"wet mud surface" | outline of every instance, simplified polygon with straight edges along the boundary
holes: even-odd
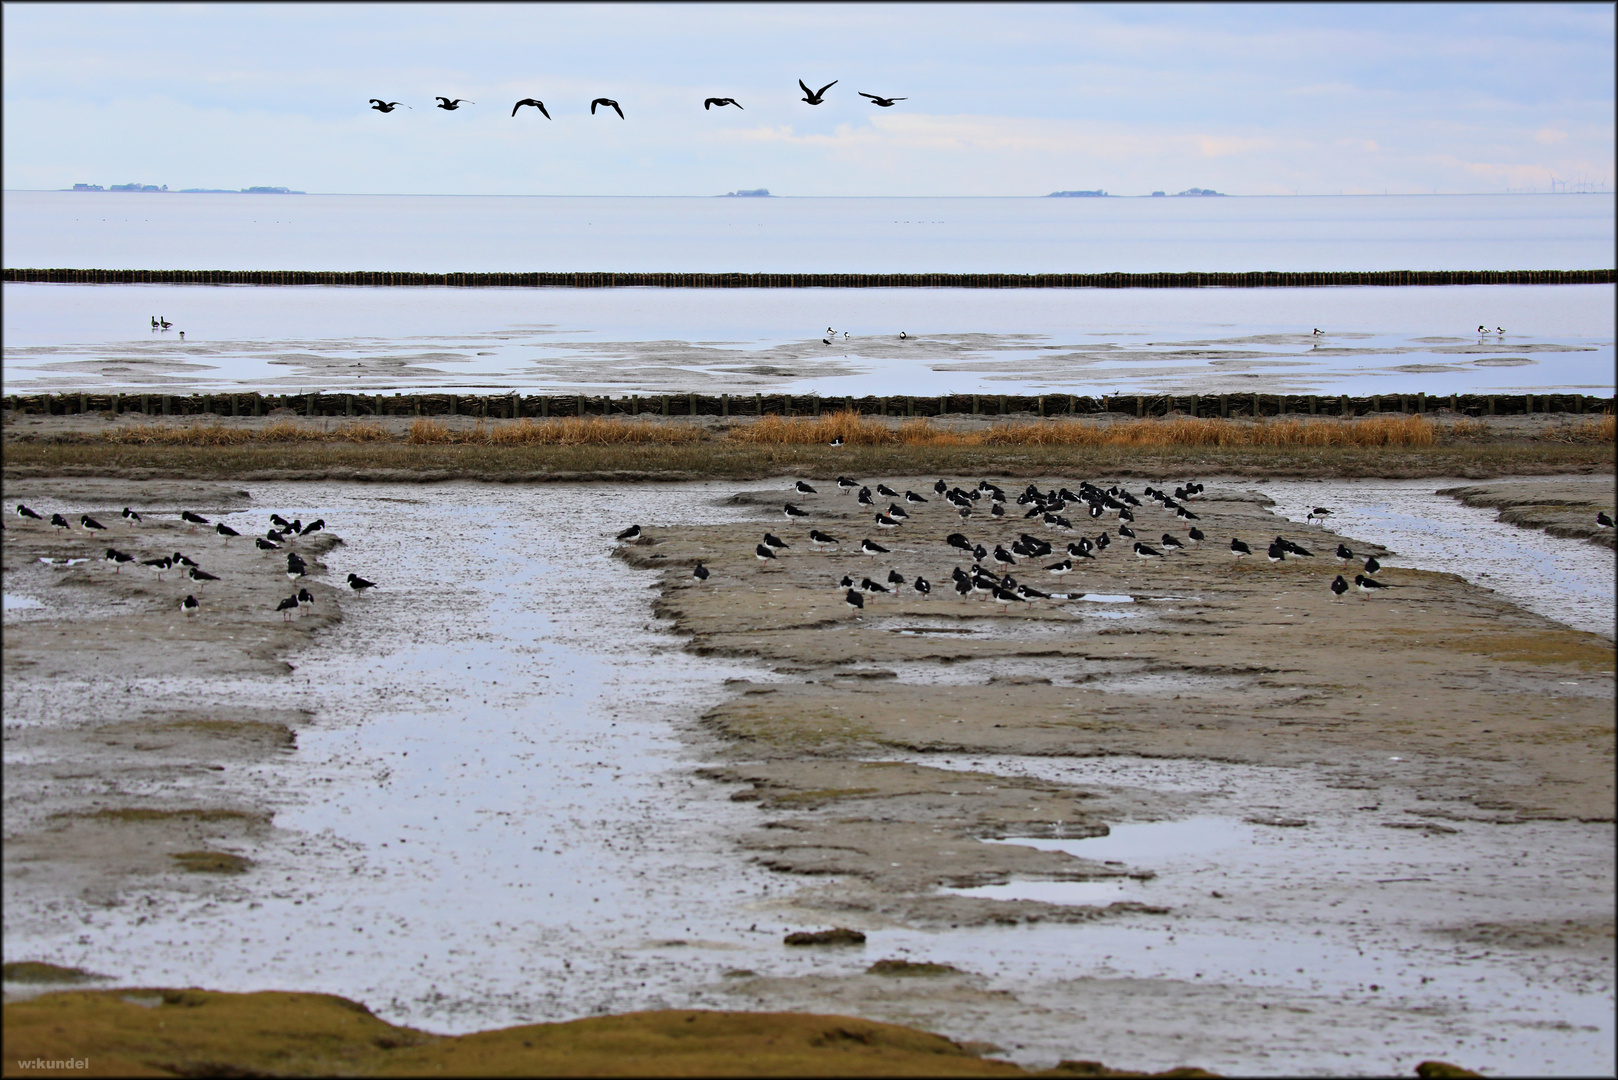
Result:
[[[558,486],[7,482],[5,501],[89,509],[103,523],[140,490],[142,535],[113,543],[196,555],[220,580],[187,621],[152,574],[97,563],[52,568],[41,557],[83,557],[81,532],[6,519],[6,957],[74,965],[127,985],[293,988],[345,993],[394,1021],[453,1031],[641,1008],[804,1009],[915,1024],[1029,1065],[1071,1057],[1231,1072],[1404,1071],[1432,1056],[1505,1071],[1599,1072],[1612,1064],[1612,646],[1372,543],[1279,516],[1253,481],[1213,479],[1191,504],[1208,539],[1189,553],[1144,566],[1116,542],[1095,564],[1053,580],[1037,565],[1011,571],[1040,590],[1070,595],[1013,607],[947,593],[950,531],[994,543],[1026,531],[1069,539],[1013,515],[964,523],[919,479],[887,481],[930,498],[894,533],[871,529],[868,511],[817,477],[820,495],[790,494],[789,485]],[[334,523],[309,549],[316,609],[284,627],[272,610],[285,576],[166,517],[184,508],[255,523],[275,508]],[[1389,562],[1391,590],[1332,603],[1339,540]],[[837,578],[924,573],[930,597],[876,594],[855,618]],[[783,947],[783,935],[848,926],[864,945]],[[1317,553],[1273,565],[1260,542],[1281,532]],[[1135,529],[1149,540],[1186,525],[1146,503]],[[359,598],[332,587],[359,568],[384,586]],[[765,565],[753,555],[766,530],[792,546]],[[810,527],[842,540],[838,550],[811,553]],[[890,552],[874,560],[851,551],[867,533]],[[612,534],[631,522],[644,536],[614,549]],[[1257,558],[1232,560],[1232,535],[1248,539]],[[714,575],[698,587],[689,568],[699,557]]]
[[[1618,548],[1618,537],[1614,528],[1601,526],[1597,521],[1597,513],[1604,512],[1611,521],[1615,512],[1614,484],[1611,477],[1560,478],[1554,483],[1502,480],[1487,484],[1443,489],[1438,493],[1451,496],[1468,506],[1496,508],[1500,521],[1530,529],[1541,529],[1553,536],[1586,540],[1612,548]]]

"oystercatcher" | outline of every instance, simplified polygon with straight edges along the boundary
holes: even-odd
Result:
[[[922,595],[924,599],[928,597],[931,591],[931,584],[923,577],[919,575],[912,581],[912,586],[916,592]]]
[[[40,514],[37,513],[22,503],[16,504],[16,512],[19,517],[27,519],[39,520],[43,520]]]
[[[1048,573],[1055,577],[1060,578],[1073,570],[1073,563],[1071,557],[1055,564],[1049,565],[1044,568]]]
[[[767,562],[774,561],[776,557],[773,551],[763,543],[756,545],[755,552],[757,559],[762,562]]]
[[[161,583],[163,574],[173,566],[172,561],[169,557],[165,556],[160,558],[145,560],[141,560],[141,564],[149,567],[157,574],[157,578]]]
[[[874,557],[879,554],[886,554],[890,550],[866,538],[861,541],[861,553]]]
[[[142,521],[141,515],[129,507],[125,506],[121,512],[121,516],[135,524],[140,524]]]
[[[1200,520],[1200,516],[1190,511],[1183,506],[1178,506],[1175,511],[1176,517],[1183,520]]]
[[[1363,575],[1356,575],[1354,583],[1358,590],[1368,599],[1373,592],[1380,589],[1386,589],[1394,587],[1385,584]]]
[[[936,493],[941,496],[946,494],[949,489],[948,484],[941,478],[932,486]]]
[[[999,502],[991,502],[991,508],[990,513],[992,518],[999,519],[1004,517],[1005,513],[1003,504]],[[963,508],[969,513],[969,508]]]
[[[301,587],[296,595],[299,602],[300,608],[314,605],[314,598],[306,587]]]
[[[1136,533],[1127,525],[1120,524],[1118,531],[1119,536],[1131,539],[1136,538]]]
[[[216,533],[228,542],[228,538],[239,536],[238,532],[222,522],[216,524]]]
[[[902,585],[906,583],[906,578],[895,570],[890,569],[886,579],[889,584]]]
[[[115,573],[119,573],[123,564],[131,562],[135,560],[134,556],[109,547],[104,556],[104,561],[113,562],[115,569]]]
[[[375,587],[375,583],[365,579],[352,572],[347,575],[347,582],[350,588],[355,592],[360,593],[367,589]]]
[[[197,566],[192,566],[187,569],[187,575],[190,579],[199,583],[205,588],[207,582],[220,579],[215,575],[201,570]]]
[[[693,569],[692,573],[692,577],[700,583],[706,581],[710,576],[710,572],[699,559]]]
[[[1374,556],[1370,556],[1366,560],[1363,566],[1364,573],[1368,575],[1373,575],[1381,569],[1381,564]]]
[[[1094,546],[1099,550],[1104,550],[1111,545],[1111,541],[1110,536],[1104,532],[1098,535]]]
[[[1354,552],[1344,544],[1338,544],[1336,551],[1335,556],[1341,565],[1345,565],[1356,557]]]
[[[790,548],[788,544],[779,538],[770,533],[766,532],[763,538],[763,543],[772,549],[780,550]]]
[[[261,550],[271,551],[280,549],[280,544],[263,537],[255,538],[255,546]]]
[[[1614,528],[1614,522],[1612,518],[1603,511],[1598,511],[1596,518],[1596,523],[1599,528],[1610,529]]]
[[[1287,552],[1285,547],[1278,543],[1271,543],[1267,550],[1267,558],[1273,564],[1282,562],[1285,559]]]
[[[1187,546],[1196,547],[1205,538],[1205,534],[1201,530],[1193,525],[1188,532]]]
[[[867,593],[888,593],[891,591],[885,586],[873,581],[869,578],[863,578],[859,587],[862,592]]]
[[[914,504],[921,503],[925,503],[930,500],[912,491],[907,489],[904,494],[904,498],[906,502]]]
[[[805,481],[799,480],[794,483],[794,489],[800,494],[816,494],[817,490]]]
[[[1185,545],[1172,535],[1168,533],[1163,533],[1161,541],[1161,546],[1167,551],[1172,551],[1179,552],[1183,554]]]
[[[1002,546],[997,544],[996,548],[992,551],[992,557],[995,564],[1002,568],[1015,565],[1017,561],[1015,557]]]
[[[289,579],[296,579],[306,575],[307,569],[304,561],[296,552],[288,552],[286,572]]]
[[[973,550],[973,546],[964,534],[956,532],[949,534],[946,538],[946,543],[950,546],[969,553]]]
[[[845,445],[845,440],[842,435],[838,435],[831,440],[828,445],[834,448],[839,448]]]
[[[789,502],[784,505],[784,513],[788,520],[808,516],[807,512],[798,508]]]
[[[1278,535],[1275,539],[1275,544],[1279,545],[1289,554],[1305,557],[1314,557],[1313,553],[1297,544]]]
[[[875,522],[879,528],[892,529],[899,527],[900,522],[881,512],[875,514]]]
[[[275,610],[283,614],[283,622],[290,622],[291,618],[291,613],[297,610],[299,603],[298,596],[295,594],[282,599],[278,604]]]
[[[894,498],[900,497],[898,492],[884,483],[879,483],[876,488],[877,493],[885,497]]]
[[[994,599],[1004,604],[1011,602],[1017,602],[1026,603],[1027,601],[1016,593],[996,585],[990,589]]]
[[[199,565],[195,562],[176,550],[171,557],[172,563],[177,566],[196,567]]]
[[[808,535],[812,544],[823,547],[835,547],[839,545],[839,541],[836,537],[813,528]]]
[[[290,529],[291,523],[277,513],[271,513],[271,519],[272,525],[282,530]]]
[[[1134,553],[1144,561],[1156,558],[1163,558],[1163,553],[1143,543],[1137,542],[1133,546]]]
[[[1230,545],[1230,549],[1234,557],[1238,559],[1252,554],[1251,548],[1244,542],[1238,539],[1233,538]]]
[[[81,515],[80,522],[82,528],[93,534],[99,531],[105,531],[105,526],[87,515]]]
[[[839,476],[836,482],[839,489],[839,494],[844,495],[860,486],[860,482],[850,477]]]
[[[853,589],[848,589],[845,595],[844,600],[851,610],[851,616],[857,615],[864,608],[864,598],[862,594]]]
[[[954,580],[953,588],[963,599],[967,598],[973,590],[972,584],[970,579],[964,575]]]
[[[1349,587],[1347,582],[1341,574],[1338,574],[1330,585],[1330,589],[1333,594],[1333,602],[1340,602],[1344,594],[1348,591]]]
[[[318,519],[299,529],[300,535],[306,535],[325,529],[325,524],[323,519]]]
[[[891,517],[901,521],[908,520],[909,516],[907,511],[906,511],[896,503],[891,503],[886,513]]]
[[[1323,521],[1335,511],[1327,508],[1313,507],[1306,516],[1306,521],[1312,521],[1318,518]]]
[[[51,524],[55,527],[63,530],[70,529],[70,524],[62,514],[58,513],[53,513],[50,520]]]
[[[199,604],[194,595],[187,594],[179,603],[180,610],[187,616],[195,615],[199,608]]]
[[[181,520],[186,522],[192,526],[192,531],[194,531],[194,527],[199,524],[206,525],[212,522],[200,515],[184,509],[181,514]]]

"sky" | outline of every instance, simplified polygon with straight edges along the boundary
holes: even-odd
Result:
[[[1581,181],[1614,187],[1615,8],[1611,4],[1124,5],[832,4],[828,5],[4,4],[3,9],[3,187],[10,190],[137,182],[187,189],[274,185],[321,193],[706,196],[755,187],[797,196],[1006,196],[1100,189],[1120,196],[1203,187],[1237,195],[1500,193]],[[802,102],[799,78],[815,87],[837,80],[819,107]],[[524,96],[544,100],[553,120],[511,107]],[[627,118],[588,108],[600,96],[617,99]],[[438,93],[475,102],[448,113],[433,106]],[[705,96],[733,96],[744,108],[702,109]],[[370,110],[370,97],[405,103],[389,115]],[[857,91],[906,99],[880,108]]]

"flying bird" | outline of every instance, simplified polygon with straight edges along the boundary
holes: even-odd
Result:
[[[543,102],[536,99],[529,98],[525,98],[515,103],[511,115],[514,117],[519,109],[524,106],[531,106],[535,107],[549,120],[551,118]]]
[[[719,98],[713,97],[705,99],[704,105],[705,111],[714,106],[722,107],[728,105],[732,105],[740,109],[744,108],[732,98],[728,97]]]
[[[389,113],[401,104],[400,102],[386,102],[379,99],[370,99],[372,110],[384,113]]]
[[[456,99],[452,100],[443,96],[436,96],[439,103],[436,107],[449,111],[457,110],[463,102],[474,104],[476,103],[465,99]]]
[[[617,101],[603,97],[594,99],[591,104],[591,114],[595,115],[597,106],[609,106],[617,112],[621,119],[624,118],[623,112]]]
[[[858,92],[860,96],[864,96],[872,100],[875,105],[886,108],[893,106],[896,101],[908,100],[904,97],[886,98],[864,92]]]
[[[812,105],[818,105],[823,103],[823,96],[830,87],[836,84],[837,80],[827,84],[817,91],[811,89],[800,79],[799,84],[805,95],[803,101]]]

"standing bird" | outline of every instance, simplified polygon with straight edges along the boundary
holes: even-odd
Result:
[[[381,113],[390,113],[402,103],[398,102],[387,102],[374,98],[370,100],[372,109]]]
[[[121,516],[128,520],[134,524],[140,524],[142,521],[141,515],[137,512],[126,506],[121,510]]]
[[[1373,575],[1381,569],[1381,564],[1374,556],[1371,556],[1366,559],[1363,568],[1365,575]]]
[[[283,614],[283,622],[290,622],[291,618],[291,613],[297,610],[299,603],[297,596],[295,594],[281,600],[276,607],[276,611]]]
[[[839,494],[845,494],[860,487],[859,481],[854,478],[839,476],[836,482],[839,489]]]
[[[262,550],[268,551],[280,549],[280,544],[263,537],[255,538],[255,546]]]
[[[1187,542],[1188,546],[1195,547],[1205,538],[1205,534],[1199,529],[1194,526],[1189,529]]]
[[[1342,575],[1338,574],[1335,578],[1330,586],[1334,602],[1340,602],[1343,596],[1349,590],[1349,585]]]
[[[300,535],[306,535],[325,529],[325,524],[323,518],[314,521],[303,527],[300,531]]]
[[[1612,518],[1603,511],[1597,511],[1596,519],[1597,528],[1610,529],[1614,528],[1614,522]]]
[[[1252,554],[1251,547],[1239,539],[1233,538],[1230,545],[1230,549],[1234,557],[1238,559]]]
[[[1273,543],[1268,547],[1267,554],[1268,560],[1273,564],[1283,562],[1286,556],[1287,552],[1285,547],[1278,543]]]
[[[861,96],[867,97],[877,106],[886,108],[893,106],[896,101],[908,100],[904,97],[886,98],[864,92],[857,92]]]
[[[879,554],[886,554],[890,550],[866,538],[861,541],[861,553],[874,557]]]
[[[785,503],[783,510],[785,516],[789,519],[808,516],[808,512],[801,509],[790,503]]]
[[[307,574],[307,568],[303,559],[296,552],[288,552],[286,572],[289,579],[294,580]]]
[[[24,504],[18,503],[16,507],[16,512],[19,517],[26,519],[43,520],[41,515],[29,508]]]
[[[595,114],[597,106],[609,106],[617,112],[622,120],[624,115],[622,110],[618,103],[614,100],[602,97],[594,99],[591,104],[591,115]]]
[[[1312,521],[1317,518],[1323,521],[1334,512],[1330,509],[1318,507],[1314,507],[1306,516],[1306,520]]]
[[[514,118],[519,108],[526,106],[532,106],[537,108],[548,120],[552,119],[543,102],[536,99],[529,98],[525,98],[515,103],[511,114]]]
[[[449,111],[456,111],[463,102],[473,104],[477,103],[464,99],[456,99],[452,100],[443,96],[436,96],[439,103],[436,107]]]
[[[802,480],[795,481],[794,489],[801,494],[816,494],[817,492],[814,487]]]
[[[717,97],[710,97],[705,99],[704,106],[705,111],[714,106],[722,107],[729,105],[735,106],[739,109],[744,108],[732,98],[728,97],[719,98]]]
[[[921,595],[924,599],[928,597],[931,591],[931,584],[923,577],[919,575],[913,581],[912,585],[915,591]]]
[[[375,583],[365,579],[352,572],[347,575],[347,582],[350,588],[356,593],[360,593],[367,589],[375,587]]]
[[[851,617],[856,615],[863,610],[864,604],[864,598],[862,594],[851,588],[846,591],[844,600],[851,610]]]
[[[763,543],[756,545],[755,552],[757,559],[762,562],[768,562],[776,560],[776,556],[771,548]]]
[[[1339,544],[1336,551],[1335,556],[1341,565],[1347,565],[1347,563],[1355,558],[1355,553],[1344,544]]]
[[[637,538],[641,535],[641,528],[637,523],[623,530],[616,535],[615,539],[621,541],[629,540]]]
[[[115,574],[119,573],[123,564],[134,561],[134,556],[109,547],[104,556],[104,561],[111,562],[114,564],[114,570]]]
[[[180,610],[187,616],[195,615],[199,608],[199,604],[194,595],[187,594],[179,604]]]
[[[52,513],[50,523],[58,529],[63,530],[70,529],[70,524],[64,516],[59,513]]]
[[[188,510],[183,510],[180,516],[182,520],[192,526],[191,531],[195,532],[195,526],[199,524],[206,525],[211,523],[209,520],[202,516]]]
[[[816,546],[827,547],[837,547],[840,541],[835,537],[816,529],[812,529],[809,534],[810,542]]]
[[[220,580],[216,575],[203,571],[197,567],[193,566],[188,568],[187,575],[190,579],[197,582],[204,588],[208,581]]]
[[[810,89],[800,78],[799,83],[805,95],[802,100],[811,105],[818,105],[823,103],[823,95],[839,80],[834,80],[816,91]]]
[[[706,581],[710,576],[710,572],[699,559],[696,564],[692,572],[692,577],[700,583]]]
[[[763,543],[773,550],[782,550],[787,549],[791,546],[779,538],[770,533],[766,532],[763,538]]]
[[[82,528],[93,534],[99,531],[105,531],[106,527],[94,519],[86,515],[81,515],[80,522]]]
[[[306,587],[301,587],[297,594],[300,606],[300,609],[305,606],[312,607],[314,604],[314,598]]]
[[[1365,598],[1369,599],[1370,595],[1377,590],[1391,588],[1390,586],[1363,575],[1357,575],[1353,582]]]

